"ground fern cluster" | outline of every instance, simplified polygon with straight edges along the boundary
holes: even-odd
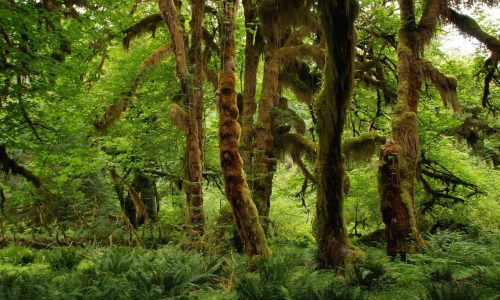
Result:
[[[365,262],[343,270],[341,275],[332,271],[319,268],[316,249],[312,247],[273,245],[275,255],[269,259],[254,260],[250,265],[243,254],[233,253],[223,256],[212,255],[165,246],[152,250],[121,247],[107,248],[59,248],[38,250],[12,245],[0,250],[0,299],[318,299],[430,299],[434,300],[455,299],[497,299],[500,289],[499,241],[497,235],[487,235],[482,243],[474,242],[464,234],[455,232],[440,232],[428,238],[427,251],[410,255],[407,262],[389,260],[381,248],[365,247],[368,257]]]

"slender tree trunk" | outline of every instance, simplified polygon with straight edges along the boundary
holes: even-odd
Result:
[[[192,23],[194,58],[194,81],[192,95],[192,102],[190,105],[190,119],[194,119],[190,125],[190,134],[193,138],[189,156],[190,172],[190,179],[192,186],[190,193],[189,211],[190,221],[196,233],[200,236],[204,234],[204,226],[205,220],[203,208],[202,181],[203,155],[203,140],[204,136],[203,119],[203,63],[202,40],[202,30],[203,18],[204,0],[192,0]]]
[[[263,222],[264,227],[267,228],[270,206],[270,201],[272,190],[272,182],[276,163],[273,152],[273,141],[272,128],[273,124],[271,111],[277,103],[279,98],[279,87],[278,83],[280,67],[280,60],[274,55],[277,49],[269,43],[268,55],[265,60],[262,90],[258,108],[258,116],[257,123],[255,127],[255,134],[256,144],[254,158],[254,166],[253,170],[255,175],[253,186],[253,198]]]
[[[202,184],[202,153],[201,126],[198,121],[202,119],[202,82],[200,70],[203,70],[201,50],[195,47],[195,66],[194,77],[189,71],[187,61],[187,56],[185,44],[178,16],[176,7],[173,0],[160,0],[159,5],[160,11],[167,25],[173,41],[173,45],[176,61],[176,69],[181,85],[181,92],[188,97],[188,115],[189,115],[187,136],[188,162],[189,174],[187,191],[188,197],[189,215],[190,223],[193,227],[194,232],[200,236],[204,234],[204,223],[205,221],[203,209]],[[201,47],[201,33],[200,28],[203,16],[203,1],[199,0],[193,0],[193,38],[199,40],[199,47]]]
[[[253,172],[252,167],[252,163],[254,144],[254,139],[255,135],[253,122],[256,106],[255,98],[256,94],[257,74],[260,56],[262,52],[263,43],[263,39],[256,24],[257,20],[256,7],[251,0],[243,0],[246,32],[245,47],[245,66],[244,75],[243,98],[243,110],[240,112],[241,116],[241,133],[240,144],[241,154],[243,161],[243,166],[246,174],[251,175]]]
[[[352,92],[354,56],[354,49],[356,41],[356,36],[354,28],[354,21],[357,15],[358,5],[355,0],[319,0],[319,9],[327,43],[327,55],[324,76],[323,88],[317,100],[316,110],[318,121],[316,129],[319,137],[319,150],[317,162],[318,182],[317,191],[316,216],[314,224],[315,234],[319,250],[321,265],[328,267],[338,267],[345,263],[346,258],[353,250],[349,243],[343,219],[344,186],[345,176],[341,149],[342,137],[347,110]]]
[[[260,224],[257,209],[252,200],[246,180],[241,158],[238,147],[238,140],[240,133],[240,127],[237,121],[239,112],[238,111],[235,87],[236,80],[235,69],[235,23],[237,4],[235,0],[222,1],[223,9],[223,22],[221,22],[221,69],[219,79],[219,88],[217,92],[217,97],[219,116],[219,135],[221,167],[222,167],[225,185],[225,192],[231,206],[240,237],[243,241],[246,253],[250,259],[256,255],[267,257],[271,256],[271,251],[267,245],[263,228]]]

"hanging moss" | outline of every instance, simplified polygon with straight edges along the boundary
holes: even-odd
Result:
[[[309,14],[304,14],[303,11],[308,11],[313,3],[311,0],[263,0],[258,3],[257,12],[262,25],[261,27],[263,35],[270,41],[277,42],[288,29],[294,26],[307,23],[310,17]]]
[[[141,19],[140,21],[124,30],[125,37],[123,41],[124,48],[128,50],[131,42],[138,37],[139,37],[146,33],[150,32],[154,37],[157,27],[163,24],[162,16],[159,14],[154,14]]]
[[[421,78],[430,80],[439,92],[442,100],[445,107],[451,106],[451,107],[455,112],[459,111],[460,107],[457,94],[457,87],[458,83],[457,79],[453,76],[448,76],[442,73],[436,68],[432,64],[431,62],[421,59],[418,64],[417,64]]]
[[[299,156],[304,155],[310,161],[315,161],[317,154],[317,145],[304,136],[300,134],[288,132],[289,133],[282,134],[275,137],[273,145],[279,157],[283,158],[285,154],[290,154],[293,152],[297,153]]]
[[[277,107],[272,109],[271,113],[273,122],[273,134],[275,135],[283,133],[283,127],[289,128],[293,128],[298,134],[304,135],[306,130],[306,126],[304,120],[293,110],[288,107],[288,99],[283,97],[279,99]]]
[[[374,154],[378,151],[380,145],[384,144],[386,140],[386,136],[381,136],[374,132],[367,132],[356,137],[352,137],[344,138],[342,146],[342,151],[345,156],[347,162],[358,162],[369,161]]]
[[[189,129],[189,117],[187,113],[177,104],[174,103],[169,106],[170,115],[173,125],[179,130],[185,133],[187,133]]]
[[[318,93],[321,86],[321,74],[314,69],[311,70],[308,64],[296,59],[291,61],[288,59],[285,63],[281,72],[279,81],[280,83],[280,89],[287,89],[294,93],[298,100],[308,105],[311,105],[315,94]]]

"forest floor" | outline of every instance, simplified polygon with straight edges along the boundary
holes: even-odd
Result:
[[[223,255],[210,255],[182,249],[177,246],[164,245],[153,250],[128,247],[59,247],[41,250],[15,245],[11,245],[0,249],[0,299],[258,299],[465,299],[500,299],[500,235],[491,233],[476,238],[461,232],[441,231],[429,237],[426,251],[409,255],[407,262],[393,261],[387,258],[382,245],[360,246],[369,256],[363,264],[344,270],[344,276],[337,276],[331,271],[318,268],[314,245],[291,242],[286,244],[275,241],[272,245],[274,255],[272,259],[259,262],[249,268],[245,255],[229,251]]]

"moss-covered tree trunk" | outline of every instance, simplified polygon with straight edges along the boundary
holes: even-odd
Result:
[[[160,12],[168,27],[173,43],[173,47],[176,60],[176,68],[177,74],[180,80],[182,94],[188,97],[188,112],[187,140],[189,177],[186,192],[188,196],[189,217],[190,223],[193,227],[193,232],[200,236],[204,234],[204,220],[202,186],[202,149],[203,141],[201,120],[202,116],[202,80],[203,60],[201,53],[201,45],[203,10],[203,0],[193,0],[192,5],[192,17],[193,43],[197,43],[197,46],[193,46],[195,50],[194,58],[195,56],[194,76],[188,69],[186,48],[183,35],[175,4],[173,0],[160,0],[159,3]]]
[[[378,177],[379,181],[379,188],[381,200],[380,208],[385,226],[385,237],[387,244],[387,254],[395,259],[398,255],[404,260],[406,259],[406,240],[410,231],[409,216],[409,212],[403,204],[402,200],[400,171],[399,152],[399,146],[394,143],[390,138],[382,148],[380,155],[380,164]]]
[[[190,119],[194,117],[194,123],[189,125],[193,127],[190,131],[190,137],[193,137],[192,143],[198,143],[198,145],[189,145],[189,164],[191,185],[190,194],[189,210],[190,221],[195,231],[201,236],[204,232],[204,226],[205,220],[203,208],[202,183],[203,153],[203,141],[204,137],[203,118],[203,63],[202,41],[204,0],[191,0],[192,18],[191,27],[192,33],[192,45],[194,52],[194,81],[192,93],[192,102],[190,105]]]
[[[416,220],[415,195],[415,187],[417,160],[419,152],[419,140],[417,130],[417,113],[420,94],[421,79],[423,78],[422,65],[420,58],[423,48],[430,40],[434,33],[439,15],[443,13],[446,6],[443,0],[434,0],[426,2],[420,22],[416,24],[414,4],[413,0],[399,0],[400,14],[399,41],[397,50],[398,64],[398,88],[397,92],[398,100],[392,120],[392,132],[394,141],[398,150],[396,155],[399,163],[398,174],[391,178],[399,180],[390,186],[398,186],[396,190],[390,191],[383,190],[390,185],[380,186],[381,202],[388,201],[394,205],[405,207],[406,213],[397,215],[397,218],[407,217],[407,220],[394,220],[389,225],[388,231],[393,232],[399,229],[402,231],[393,234],[406,243],[411,240],[413,246],[420,247],[424,244],[419,233]],[[409,231],[405,232],[402,226],[396,226],[391,229],[391,224],[398,224],[405,223],[409,224]],[[408,249],[404,247],[398,250],[403,257]],[[392,200],[387,200],[387,195],[392,195]],[[388,241],[388,251],[390,247],[392,241]],[[388,254],[394,256],[392,249]],[[380,182],[388,181],[383,177]],[[385,163],[381,161],[381,169]],[[382,168],[379,174],[383,174]]]
[[[321,264],[326,267],[336,267],[344,264],[348,254],[353,252],[348,240],[343,218],[344,187],[345,173],[342,156],[342,135],[348,107],[352,92],[354,57],[354,50],[356,39],[354,24],[358,9],[357,1],[352,0],[320,0],[318,4],[321,15],[321,20],[327,43],[327,53],[323,86],[322,90],[317,100],[316,110],[318,121],[316,129],[319,137],[319,149],[317,161],[317,174],[318,182],[317,191],[316,214],[314,225],[315,236],[318,244]]]
[[[273,124],[271,111],[277,103],[279,98],[279,83],[278,85],[280,66],[280,61],[275,54],[277,49],[270,42],[266,50],[266,55],[261,96],[259,101],[257,123],[255,127],[255,137],[256,143],[254,157],[254,165],[253,198],[259,212],[264,227],[267,228],[270,206],[270,201],[272,190],[272,184],[276,163],[273,151],[273,139],[272,130]]]
[[[257,208],[252,200],[246,179],[238,146],[238,141],[240,133],[240,126],[237,121],[239,112],[238,111],[235,87],[236,80],[235,69],[235,22],[237,7],[236,0],[222,1],[223,17],[221,32],[221,69],[219,79],[219,87],[216,94],[219,114],[219,130],[220,158],[224,179],[226,196],[230,202],[240,237],[243,241],[245,250],[250,259],[256,255],[268,257],[272,254],[267,244],[263,228],[260,224]]]
[[[415,186],[417,171],[417,160],[419,156],[419,140],[417,132],[417,113],[420,94],[421,81],[428,78],[438,90],[445,105],[450,104],[454,110],[459,110],[459,105],[456,93],[457,83],[454,77],[444,75],[429,62],[422,58],[425,46],[430,42],[436,31],[437,25],[439,20],[446,17],[463,31],[475,37],[480,41],[486,44],[489,49],[499,51],[500,47],[498,40],[482,31],[478,24],[471,18],[457,13],[448,7],[448,2],[444,0],[432,0],[426,1],[423,7],[421,16],[417,24],[414,5],[414,0],[399,0],[400,15],[399,40],[397,52],[398,60],[398,100],[392,120],[393,138],[398,150],[393,155],[399,160],[399,167],[395,176],[391,176],[396,182],[390,184],[382,184],[380,188],[382,207],[389,201],[395,207],[403,206],[407,212],[399,214],[397,218],[408,218],[404,220],[395,219],[385,226],[390,227],[394,224],[410,224],[408,233],[403,225],[386,229],[401,240],[405,240],[406,246],[398,250],[403,256],[408,245],[413,248],[420,248],[424,246],[424,242],[418,230],[416,213],[415,196]],[[380,175],[385,177],[383,168],[387,165],[386,156],[382,155]],[[388,254],[394,256],[394,252],[389,245],[394,242],[388,240]],[[380,178],[381,183],[388,183],[391,178]],[[392,195],[393,199],[388,199],[388,195]]]
[[[252,174],[252,163],[254,144],[254,128],[253,121],[256,108],[256,101],[255,103],[257,80],[257,74],[260,57],[263,45],[263,39],[258,28],[256,5],[250,0],[243,0],[246,33],[245,44],[245,66],[244,75],[243,98],[243,109],[240,113],[241,127],[240,147],[244,170],[248,175]]]

